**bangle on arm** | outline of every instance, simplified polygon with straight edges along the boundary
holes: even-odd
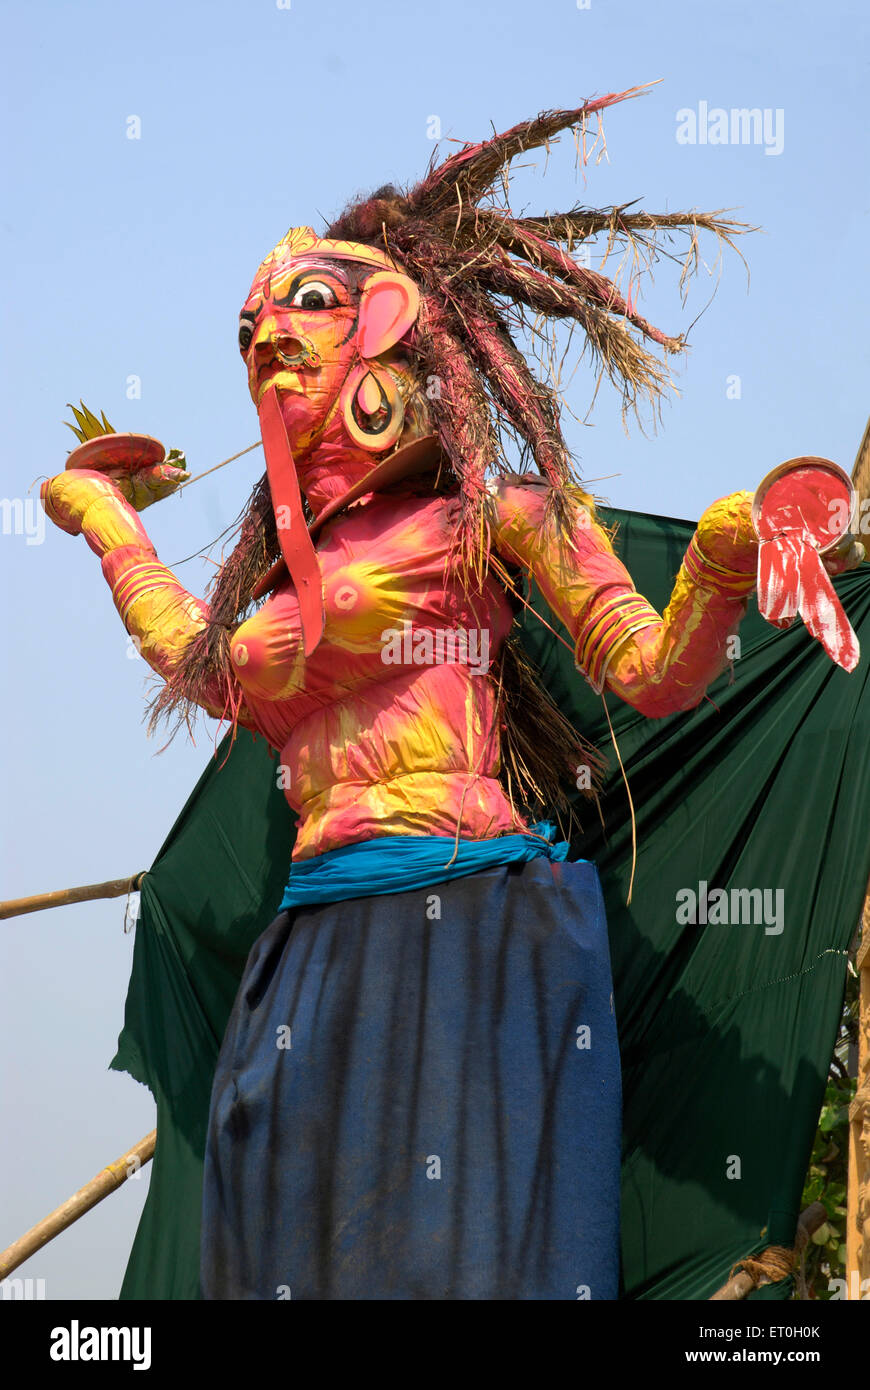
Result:
[[[575,650],[575,663],[596,693],[603,692],[608,666],[617,648],[628,636],[664,621],[647,600],[635,591],[622,590],[595,606],[593,612],[580,630]],[[756,586],[756,571],[742,572],[729,569],[709,559],[701,549],[695,533],[690,542],[683,561],[683,572],[693,586],[714,592],[729,600],[743,601]]]
[[[662,618],[644,597],[636,592],[622,590],[596,607],[594,612],[580,630],[575,649],[575,664],[597,695],[603,692],[608,665],[616,649],[629,635],[662,622]]]
[[[154,591],[167,588],[166,569],[155,559],[136,562],[124,569],[113,584],[110,571],[106,576],[112,584],[112,596],[122,620],[127,627],[132,606],[144,596]],[[126,557],[122,557],[123,564]]]
[[[690,542],[684,558],[683,565],[690,580],[698,586],[715,590],[727,598],[744,599],[756,586],[756,569],[747,572],[728,569],[709,559],[701,549],[695,532]]]

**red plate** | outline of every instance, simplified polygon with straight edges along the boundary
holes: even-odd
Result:
[[[833,548],[848,530],[854,502],[854,488],[848,474],[831,460],[808,455],[789,460],[775,468],[762,480],[755,493],[752,509],[752,520],[759,539],[763,541],[796,532],[808,534],[822,555]]]
[[[162,442],[150,436],[131,433],[118,433],[99,436],[81,444],[71,452],[65,465],[66,469],[122,470],[132,473],[165,461],[166,452]]]

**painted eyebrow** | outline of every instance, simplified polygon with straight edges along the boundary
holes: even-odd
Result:
[[[325,271],[329,273],[339,280],[346,281],[346,277],[340,268],[334,262],[327,259],[319,260],[314,259],[304,264],[300,264],[297,274],[306,274],[312,271]]]
[[[312,264],[300,268],[293,277],[285,294],[273,299],[274,304],[282,307],[287,306],[306,279],[316,278],[328,274],[348,291],[349,287],[344,277],[336,274],[331,267]]]
[[[349,291],[351,288],[346,275],[337,270],[331,262],[322,262],[312,262],[299,268],[293,278],[285,296],[275,302],[282,305],[286,304],[293,296],[306,277],[316,273],[328,273]],[[259,309],[255,311],[242,310],[239,315],[239,322],[255,324],[263,307],[262,304]],[[263,289],[264,300],[271,296],[271,275]]]

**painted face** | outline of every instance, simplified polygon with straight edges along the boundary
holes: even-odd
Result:
[[[318,238],[309,227],[292,228],[259,268],[240,316],[240,347],[247,369],[251,396],[258,410],[266,390],[276,390],[293,456],[297,461],[330,447],[350,447],[364,454],[388,451],[398,439],[405,418],[398,378],[408,392],[407,365],[398,346],[417,319],[420,301],[417,287],[382,250],[357,243]]]
[[[360,482],[406,433],[418,436],[421,411],[415,400],[409,417],[404,406],[414,392],[414,380],[401,343],[418,318],[420,298],[416,285],[384,252],[361,244],[318,238],[309,227],[292,228],[259,268],[240,316],[239,346],[248,371],[249,390],[259,414],[270,487],[284,559],[296,585],[304,590],[311,577],[299,556],[307,555],[308,569],[317,566],[298,499],[300,487],[315,514]],[[306,641],[316,647],[315,616],[311,615]]]
[[[250,394],[257,407],[270,384],[279,391],[282,413],[294,454],[301,456],[313,445],[334,411],[341,390],[357,355],[356,338],[361,284],[375,268],[351,261],[314,254],[300,256],[278,249],[259,271],[240,315],[239,346],[247,368]]]

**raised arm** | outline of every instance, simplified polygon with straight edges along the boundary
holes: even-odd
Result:
[[[694,707],[727,662],[727,639],[735,634],[746,609],[746,599],[755,585],[757,544],[750,516],[752,493],[738,492],[717,502],[704,513],[680,567],[669,603],[662,616],[636,591],[631,576],[615,554],[607,534],[595,518],[591,502],[577,497],[568,540],[563,539],[548,503],[549,487],[541,478],[516,475],[497,484],[493,541],[502,558],[520,566],[535,580],[546,602],[573,635],[576,665],[597,692],[607,687],[648,717],[660,717]]]
[[[111,477],[95,470],[71,469],[42,484],[41,499],[47,515],[59,528],[72,535],[82,534],[99,559],[120,617],[146,662],[168,682],[187,644],[208,622],[209,606],[188,592],[166,565],[161,564],[136,512],[174,489],[183,474],[164,463],[132,477]],[[208,713],[218,718],[226,714],[227,698],[216,685],[204,691],[200,703]],[[243,710],[238,722],[248,723]]]

